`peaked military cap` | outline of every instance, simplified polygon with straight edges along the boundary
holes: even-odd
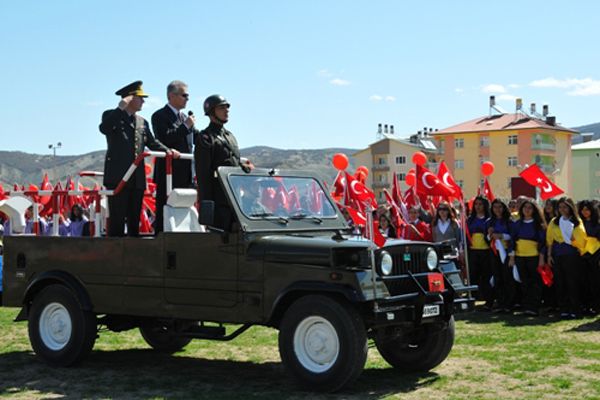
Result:
[[[140,80],[141,81],[136,81],[122,88],[115,92],[115,94],[121,96],[122,98],[131,95],[133,95],[141,97],[148,97],[148,95],[143,91],[142,86],[143,82]]]

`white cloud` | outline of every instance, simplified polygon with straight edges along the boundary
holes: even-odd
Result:
[[[392,96],[389,95],[385,97],[385,101],[392,102],[396,101],[396,98],[393,96]]]
[[[383,99],[383,97],[379,95],[375,94],[373,96],[372,94],[369,98],[370,101],[382,101]]]
[[[512,89],[520,88],[522,86],[519,84],[512,83],[507,86]]]
[[[330,84],[337,86],[346,86],[350,85],[350,82],[346,80],[338,78],[334,78],[329,81]]]
[[[498,100],[511,101],[517,100],[516,99],[517,97],[513,95],[505,93],[498,96]]]
[[[530,82],[529,86],[541,88],[552,88],[569,89],[566,95],[575,96],[583,96],[600,95],[600,80],[595,80],[591,78],[582,78],[584,79],[570,78],[561,80],[551,77]]]
[[[328,78],[332,77],[333,75],[331,72],[326,69],[322,69],[318,71],[317,74],[319,77]]]
[[[481,89],[483,93],[506,93],[506,89],[503,85],[497,84],[485,84],[487,85],[483,85]]]
[[[454,91],[456,93],[463,93],[465,90],[462,88],[455,88]]]

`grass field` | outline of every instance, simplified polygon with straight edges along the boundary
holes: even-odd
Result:
[[[370,349],[366,370],[352,387],[336,395],[321,395],[303,391],[286,375],[280,363],[277,347],[277,331],[256,326],[232,342],[226,343],[194,341],[184,351],[173,356],[159,355],[150,350],[136,330],[119,334],[102,332],[91,356],[76,368],[52,369],[40,362],[32,352],[28,340],[26,323],[13,323],[17,309],[0,309],[0,397],[21,399],[44,398],[99,398],[264,399],[334,399],[493,399],[504,398],[527,399],[600,399],[600,319],[586,319],[571,321],[558,321],[554,319],[474,313],[458,318],[456,326],[456,343],[448,359],[430,373],[402,375],[397,373],[384,362],[375,348]]]

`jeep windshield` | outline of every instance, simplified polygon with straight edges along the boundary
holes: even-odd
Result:
[[[245,217],[251,220],[273,220],[285,225],[291,221],[300,220],[307,220],[320,225],[325,219],[337,219],[337,210],[325,194],[324,190],[316,179],[308,177],[267,176],[247,175],[231,175],[227,177],[238,207]]]

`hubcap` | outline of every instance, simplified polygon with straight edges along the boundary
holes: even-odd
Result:
[[[68,311],[62,304],[56,303],[50,303],[42,311],[39,321],[39,331],[41,339],[45,346],[51,350],[58,351],[64,348],[67,344],[71,337],[72,329],[72,325],[71,318]]]
[[[339,354],[339,339],[336,331],[332,324],[327,320],[319,316],[312,316],[306,318],[298,325],[294,334],[294,350],[298,360],[304,368],[314,373],[320,373],[325,372],[331,368],[335,363]]]

